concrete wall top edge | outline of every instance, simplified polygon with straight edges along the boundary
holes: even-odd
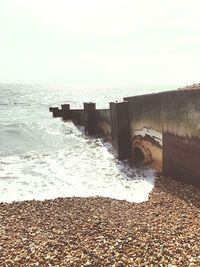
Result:
[[[127,97],[122,98],[125,100],[123,101],[134,101],[136,99],[141,98],[152,97],[161,96],[176,95],[176,94],[179,95],[179,94],[181,95],[190,93],[193,94],[200,94],[200,90],[199,88],[197,89],[187,89],[181,90],[181,89],[165,91],[161,92],[146,94],[139,95]]]

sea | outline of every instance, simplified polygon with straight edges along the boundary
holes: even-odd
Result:
[[[38,200],[51,199],[59,197],[84,197],[99,196],[139,203],[148,200],[148,195],[153,189],[156,172],[146,166],[136,166],[129,160],[120,161],[115,158],[111,144],[100,138],[90,138],[84,135],[84,128],[75,126],[72,122],[65,122],[60,118],[53,118],[49,110],[49,106],[59,106],[65,103],[69,103],[72,108],[83,108],[83,102],[95,102],[98,108],[109,108],[109,101],[122,101],[123,97],[155,92],[175,88],[166,86],[158,87],[117,88],[97,87],[88,87],[57,85],[21,84],[0,84],[0,202],[8,202],[28,200]]]

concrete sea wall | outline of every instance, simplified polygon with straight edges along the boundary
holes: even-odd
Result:
[[[200,185],[200,108],[200,90],[179,90],[175,91],[172,91],[154,94],[125,98],[124,99],[129,102],[129,114],[131,138],[132,150],[132,157],[143,161],[144,164],[148,164],[165,175],[196,185]]]
[[[164,175],[195,185],[200,186],[200,89],[192,90],[186,88],[186,90],[179,90],[124,98],[124,102],[110,102],[110,109],[96,109],[95,103],[84,103],[84,109],[80,110],[70,110],[69,105],[62,105],[62,109],[54,108],[49,108],[55,117],[63,117],[63,119],[71,119],[75,124],[84,125],[86,134],[91,135],[101,134],[112,143],[117,157],[120,159],[131,158],[135,161],[139,161],[143,164],[147,164]]]
[[[168,176],[175,177],[191,184],[200,185],[200,90],[191,90],[189,91],[181,91],[163,94],[163,173]]]
[[[129,102],[129,120],[131,139],[132,151],[132,155],[133,159],[141,161],[145,164],[148,164],[157,170],[162,172],[163,159],[162,152],[163,147],[162,128],[162,96],[159,94],[151,95],[145,95],[128,98],[124,99]]]
[[[51,107],[50,106],[49,111],[53,113],[53,117],[62,117],[65,121],[70,120],[76,125],[86,126],[85,127],[85,133],[89,135],[95,135],[100,134],[105,137],[108,141],[112,142],[111,125],[111,118],[110,109],[96,109],[96,107],[95,103],[83,103],[83,109],[70,109],[70,105],[69,104],[65,104],[61,105],[61,110],[57,107]]]

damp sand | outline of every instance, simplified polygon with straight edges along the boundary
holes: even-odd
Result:
[[[155,186],[149,197],[149,201],[138,203],[131,203],[126,201],[100,197],[81,198],[77,197],[40,201],[26,201],[0,204],[0,266],[119,266],[182,266],[200,266],[200,189],[192,186],[183,184],[161,176],[156,179]]]

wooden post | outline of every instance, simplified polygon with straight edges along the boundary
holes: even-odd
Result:
[[[110,103],[111,121],[111,125],[112,141],[115,152],[118,159],[126,159],[131,157],[131,143],[130,139],[129,120],[129,104],[126,100],[122,102],[112,102]]]
[[[49,111],[53,113],[53,117],[62,117],[62,110],[61,110],[57,107],[51,107],[50,106]]]
[[[85,124],[85,134],[90,135],[88,136],[96,135],[97,133],[97,125],[96,108],[96,103],[95,103],[89,102],[91,103],[82,103],[84,104],[84,108]]]
[[[68,104],[62,104],[61,107],[62,112],[62,116],[64,120],[69,120],[70,118],[70,105]]]

